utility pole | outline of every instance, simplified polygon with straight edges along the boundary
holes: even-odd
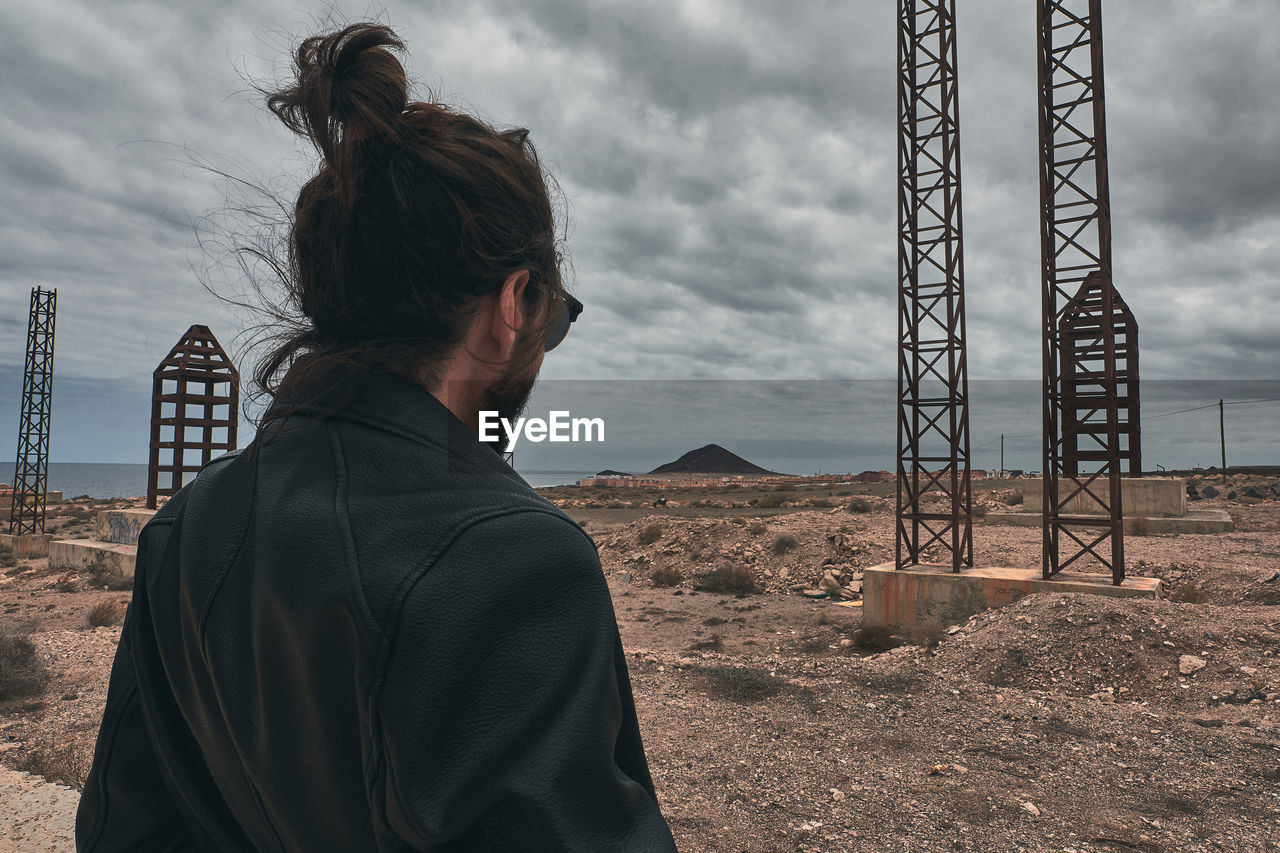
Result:
[[[1227,480],[1227,467],[1225,451],[1225,429],[1224,400],[1220,398],[1219,404],[1220,422],[1221,465],[1223,478],[1225,484]]]
[[[1004,461],[1004,435],[1002,432],[1000,439],[1000,475],[1003,480],[1004,477],[1005,466]]]

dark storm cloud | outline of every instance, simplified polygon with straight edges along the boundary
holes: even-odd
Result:
[[[545,365],[551,378],[882,378],[895,371],[896,183],[894,3],[592,2],[585,0],[439,0],[431,3],[389,3],[383,16],[409,41],[409,70],[444,99],[503,124],[527,125],[567,199],[569,249],[586,312],[568,342]],[[0,18],[0,365],[20,366],[28,287],[59,287],[59,374],[144,388],[151,368],[188,324],[209,323],[226,344],[252,320],[206,295],[196,273],[225,282],[217,263],[228,238],[205,228],[199,247],[193,222],[224,203],[224,189],[199,160],[290,193],[312,160],[262,108],[242,78],[268,79],[285,70],[291,37],[312,32],[315,19],[286,2],[100,4],[82,0],[9,1]],[[1272,73],[1280,14],[1268,0],[1205,3],[1128,0],[1107,5],[1107,76],[1117,283],[1141,322],[1145,377],[1271,376],[1280,355],[1274,307],[1280,300],[1280,103]],[[1040,372],[1034,6],[1022,0],[958,3],[970,364],[973,377],[1034,377]],[[342,15],[363,16],[367,7],[338,4]]]

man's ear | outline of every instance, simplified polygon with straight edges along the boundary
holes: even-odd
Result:
[[[525,291],[529,281],[530,275],[528,270],[520,270],[508,276],[497,296],[496,310],[491,315],[490,333],[492,337],[498,359],[504,361],[512,357],[519,332],[530,319],[526,314]]]

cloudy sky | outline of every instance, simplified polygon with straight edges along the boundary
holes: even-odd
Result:
[[[887,379],[895,374],[895,10],[890,0],[839,2],[539,0],[429,0],[371,7],[409,42],[407,65],[421,89],[501,124],[526,125],[565,192],[577,293],[588,308],[568,341],[547,360],[543,376],[554,379]],[[145,461],[149,372],[189,324],[205,323],[233,350],[253,318],[219,304],[201,288],[200,274],[231,295],[238,284],[220,271],[219,235],[207,226],[226,203],[226,188],[201,162],[289,194],[312,166],[310,155],[263,107],[245,80],[270,81],[286,71],[290,43],[316,30],[318,18],[294,2],[90,2],[86,0],[0,0],[0,455],[13,445],[30,286],[59,288],[53,459],[65,461]],[[1106,6],[1107,73],[1116,281],[1142,326],[1144,379],[1273,379],[1280,358],[1280,79],[1280,10],[1272,0],[1124,0]],[[1035,379],[1040,363],[1033,4],[1027,0],[959,0],[961,105],[971,377]],[[371,14],[364,4],[337,4],[343,21]]]

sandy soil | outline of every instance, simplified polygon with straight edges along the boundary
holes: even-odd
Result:
[[[1143,601],[1064,595],[1036,596],[933,635],[905,638],[863,633],[857,598],[862,568],[892,559],[892,498],[868,493],[869,512],[848,512],[849,495],[803,495],[774,507],[753,507],[741,493],[682,495],[681,506],[652,507],[647,496],[611,496],[607,502],[562,491],[553,493],[596,537],[626,647],[645,741],[664,812],[683,851],[1117,851],[1280,851],[1280,502],[1212,499],[1199,504],[1228,509],[1238,523],[1235,534],[1128,537],[1130,573],[1163,578],[1173,600]],[[89,629],[85,617],[102,599],[128,597],[28,563],[0,573],[0,607],[6,620],[25,621],[48,676],[39,695],[0,703],[0,765],[38,769],[74,785],[91,751],[119,625]],[[1037,565],[1039,530],[980,525],[974,531],[979,563]],[[757,579],[762,592],[731,594],[697,589],[714,570],[734,567]],[[28,808],[8,774],[0,780],[0,813],[11,815]],[[846,601],[814,598],[826,575]],[[1001,505],[1008,492],[983,490],[979,503]],[[0,823],[0,852],[12,841],[12,824]]]

